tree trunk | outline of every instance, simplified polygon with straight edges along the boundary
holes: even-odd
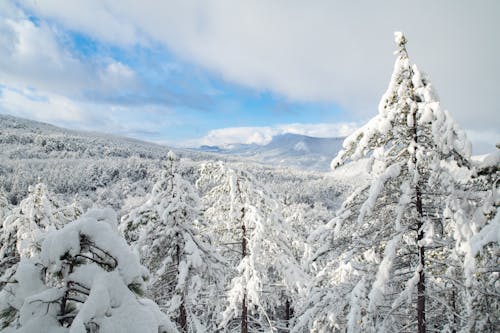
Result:
[[[425,312],[425,275],[424,271],[425,257],[424,246],[418,245],[419,259],[420,269],[419,276],[419,280],[417,286],[417,308],[418,330],[419,333],[426,333]],[[420,194],[417,186],[417,209],[419,212],[419,220],[417,224],[418,229],[417,242],[418,243],[423,239],[424,234],[422,228],[423,224],[421,218],[422,206]]]
[[[293,315],[293,308],[289,299],[287,298],[285,305],[285,313],[286,327],[289,328],[290,326],[290,321]]]
[[[456,330],[457,324],[457,317],[456,312],[457,314],[456,301],[456,297],[455,290],[452,290],[451,298],[451,306],[453,310],[453,326],[451,332],[451,333],[455,333],[458,331]]]
[[[181,304],[179,308],[179,315],[177,319],[177,323],[178,323],[181,330],[181,332],[187,332],[187,316],[185,307],[184,302],[184,295],[182,295],[182,300]],[[180,246],[177,243],[176,247],[176,251],[177,269],[177,271],[180,263],[181,253],[181,251]]]
[[[420,242],[424,237],[424,231],[422,230],[423,224],[423,213],[422,196],[418,181],[415,187],[416,197],[417,221],[417,244],[420,268],[419,279],[417,286],[417,311],[418,333],[426,333],[425,312],[425,275],[424,271],[425,259],[425,251],[424,246],[422,246]],[[419,172],[418,169],[416,153],[418,141],[417,121],[416,112],[416,108],[412,111],[413,123],[413,139],[415,151],[413,155],[413,160],[416,172]]]
[[[65,291],[61,301],[59,314],[63,319],[58,321],[64,325],[64,322],[68,320],[72,320],[74,318],[69,318],[63,317],[67,314],[66,312],[67,302],[69,297],[70,287],[71,281],[66,281],[66,291]],[[65,277],[63,278],[67,278],[67,276],[73,272],[74,264],[73,259],[69,259],[69,267]]]
[[[248,333],[248,318],[247,314],[246,293],[246,289],[243,296],[242,304],[241,325],[241,333]],[[242,259],[244,259],[247,254],[247,244],[246,231],[246,227],[244,223],[243,218],[245,215],[245,209],[243,208],[241,209],[242,215]]]
[[[243,297],[242,306],[242,310],[241,329],[241,333],[248,333],[248,324],[247,311],[246,296],[246,292]]]
[[[182,303],[181,304],[179,310],[179,316],[177,320],[178,323],[181,329],[181,332],[187,332],[187,316],[185,307],[184,302]]]

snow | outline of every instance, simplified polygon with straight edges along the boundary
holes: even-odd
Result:
[[[370,159],[366,158],[367,159],[361,159],[357,161],[344,165],[335,168],[327,175],[340,183],[345,183],[356,187],[365,183],[369,181],[369,173]]]
[[[368,197],[364,204],[361,207],[360,212],[358,218],[358,223],[362,223],[366,215],[370,214],[380,193],[382,190],[386,182],[393,178],[397,177],[401,171],[401,164],[393,164],[386,169],[385,172],[372,183],[370,188]]]
[[[351,297],[350,301],[351,307],[348,315],[347,332],[352,333],[357,333],[361,332],[361,309],[360,304],[365,296],[365,281],[363,277],[356,285],[353,289],[350,297]]]
[[[116,214],[110,214],[109,210],[103,210],[91,210],[77,220],[69,224],[59,232],[47,235],[42,247],[40,258],[44,264],[52,270],[57,271],[61,269],[62,261],[62,257],[67,253],[72,256],[77,255],[81,250],[80,240],[83,235],[92,240],[93,244],[100,249],[106,249],[107,253],[116,259],[117,263],[116,269],[119,271],[126,284],[137,283],[142,284],[147,275],[147,271],[144,267],[140,265],[138,259],[130,260],[130,258],[137,258],[131,250],[124,239],[116,232]],[[108,216],[112,219],[101,220]],[[111,227],[114,223],[115,227]]]
[[[308,152],[309,150],[309,148],[305,142],[301,141],[300,141],[292,148],[295,150],[301,152]]]
[[[473,236],[470,241],[471,242],[470,247],[471,247],[469,256],[475,256],[482,250],[484,246],[490,243],[500,243],[500,215],[499,213],[500,209],[496,209],[495,216],[491,222],[487,225],[481,229],[481,231]]]
[[[382,260],[378,267],[377,273],[371,289],[368,296],[369,300],[368,310],[372,312],[372,313],[376,313],[376,307],[384,302],[382,300],[386,285],[389,281],[393,262],[396,255],[396,251],[400,241],[401,241],[402,235],[401,233],[397,233],[386,245],[384,255]],[[353,289],[353,293],[357,292]]]
[[[146,300],[142,301],[130,288],[131,284],[138,286],[143,285],[147,272],[124,240],[116,231],[116,213],[109,209],[94,209],[78,219],[65,225],[61,230],[46,229],[41,250],[30,258],[22,258],[17,268],[13,279],[0,294],[0,310],[13,306],[19,314],[17,318],[19,329],[15,329],[16,325],[9,325],[7,332],[44,332],[87,333],[89,325],[99,327],[100,331],[108,333],[129,332],[178,332],[167,317],[161,313],[156,304]],[[75,310],[66,314],[69,318],[74,317],[67,328],[62,327],[58,320],[63,299],[72,302]]]
[[[19,205],[11,206],[6,198],[19,198],[20,188],[35,177],[20,166],[15,175],[0,173],[0,208],[0,315],[1,333],[85,333],[97,325],[100,332],[177,332],[181,323],[172,324],[184,308],[188,323],[187,332],[239,331],[243,302],[247,303],[250,331],[274,332],[287,325],[292,332],[389,332],[413,329],[416,319],[415,302],[421,273],[425,276],[427,324],[437,331],[494,331],[498,306],[498,250],[500,234],[498,171],[500,152],[470,158],[470,142],[441,102],[427,76],[408,59],[405,36],[401,32],[394,33],[398,49],[391,81],[380,102],[377,115],[345,140],[327,175],[267,168],[243,161],[219,161],[220,156],[190,155],[144,146],[102,147],[108,153],[126,154],[126,160],[96,159],[96,150],[104,142],[100,138],[66,153],[85,156],[95,162],[73,161],[75,169],[55,183],[32,185]],[[273,162],[297,154],[306,160],[318,151],[311,138],[287,136],[273,141],[257,153]],[[22,138],[47,148],[73,142],[72,136],[45,135],[43,127]],[[83,188],[95,188],[85,193],[86,214],[77,201],[69,205],[64,201]],[[295,313],[291,321],[285,321],[285,301],[290,303]],[[423,201],[422,216],[416,209],[418,196]],[[90,166],[96,169],[81,175],[77,172]],[[421,248],[427,260],[422,264],[418,259]],[[41,152],[27,147],[26,156]],[[85,178],[84,186],[70,183]],[[63,191],[56,196],[47,188]],[[40,163],[39,170],[53,164]],[[110,204],[117,208],[94,208]],[[4,170],[14,170],[10,161]]]
[[[394,33],[394,40],[397,45],[400,46],[404,45],[406,43],[406,39],[403,33],[399,31],[395,32]]]
[[[168,321],[164,315],[158,316],[158,311],[150,311],[154,309],[151,303],[140,303],[132,292],[123,284],[121,276],[116,272],[101,272],[95,276],[88,299],[80,309],[71,326],[69,333],[86,333],[85,324],[91,322],[95,322],[99,327],[102,332],[111,333],[134,333],[138,332],[151,333],[155,333],[159,332],[158,327],[163,326],[171,332],[175,331],[173,325]]]
[[[473,162],[477,168],[479,168],[498,167],[500,164],[500,149],[497,149],[495,152],[487,154],[472,157]]]

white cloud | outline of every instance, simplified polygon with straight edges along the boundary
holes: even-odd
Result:
[[[158,106],[137,106],[129,107],[121,105],[92,103],[84,101],[75,101],[61,95],[43,91],[26,89],[22,90],[13,89],[6,87],[0,87],[0,112],[26,118],[50,123],[62,127],[81,130],[96,131],[121,135],[142,139],[157,140],[163,129],[176,123],[175,116],[171,110]]]
[[[203,145],[214,146],[222,146],[239,143],[264,145],[270,142],[273,136],[289,133],[318,137],[343,137],[352,133],[358,126],[356,123],[333,123],[301,124],[295,123],[293,124],[284,124],[271,127],[236,127],[216,129],[209,131],[207,135],[199,139],[187,141],[182,145],[188,147],[194,147]]]
[[[83,67],[77,60],[62,52],[58,46],[53,34],[47,26],[38,27],[32,22],[26,19],[13,20],[5,19],[0,22],[0,33],[3,37],[0,42],[0,81],[4,84],[17,84],[27,86],[43,87],[53,90],[62,90],[74,92],[89,83],[90,79]]]
[[[119,91],[120,89],[131,88],[137,87],[136,77],[135,73],[131,68],[124,64],[116,61],[110,60],[110,63],[103,69],[99,71],[98,76],[101,82],[101,91]]]
[[[265,127],[233,127],[231,128],[226,128],[210,130],[206,136],[200,139],[191,141],[185,144],[196,146],[200,145],[219,146],[230,144],[239,143],[250,144],[254,143],[262,145],[268,143],[278,132],[277,128]]]
[[[81,109],[72,101],[63,96],[47,93],[42,94],[29,90],[19,91],[5,88],[0,91],[0,109],[15,115],[41,121],[45,121],[59,123],[69,123],[82,122],[85,120],[85,116]]]
[[[407,31],[411,58],[428,72],[440,93],[444,104],[459,122],[473,129],[487,128],[494,130],[500,127],[496,99],[499,89],[500,64],[497,60],[500,47],[496,33],[500,28],[498,17],[500,2],[494,0],[482,1],[480,6],[474,2],[438,1],[431,0],[410,2],[397,0],[375,1],[301,1],[285,0],[227,1],[209,0],[201,2],[194,0],[146,1],[124,0],[37,1],[31,0],[31,8],[38,14],[58,20],[72,29],[80,30],[109,42],[129,45],[137,43],[146,44],[149,39],[162,42],[178,54],[221,75],[228,80],[262,90],[272,90],[294,100],[325,100],[337,102],[350,112],[362,117],[375,114],[377,103],[389,79],[392,60],[392,31],[399,30]]]
[[[26,1],[26,5],[30,5],[31,9],[43,15],[51,17],[60,21],[75,30],[84,31],[103,40],[111,42],[115,44],[124,45],[136,43],[140,35],[134,23],[130,21],[130,7],[127,7],[125,2],[123,7],[120,1],[108,1],[94,0],[72,1],[46,0],[42,1],[35,0],[31,1]],[[141,6],[147,7],[147,4],[141,2]]]
[[[359,127],[359,124],[354,123],[329,123],[307,124],[291,124],[279,125],[278,128],[282,133],[290,133],[299,134],[316,137],[344,137],[350,135],[353,131]]]
[[[96,63],[85,63],[73,55],[60,44],[60,39],[64,40],[64,36],[58,36],[62,33],[43,22],[36,24],[27,18],[23,11],[18,11],[13,14],[11,9],[9,18],[0,14],[0,84],[21,89],[28,87],[51,92],[68,96],[75,96],[87,91],[111,92],[126,88],[131,88],[137,86],[135,74],[132,69],[123,64],[112,59],[101,59]]]

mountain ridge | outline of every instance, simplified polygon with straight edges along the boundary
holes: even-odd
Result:
[[[212,146],[206,145],[191,149],[198,151],[214,153],[229,156],[238,156],[256,162],[284,167],[293,167],[306,170],[312,170],[325,172],[329,170],[330,162],[342,147],[344,139],[343,137],[322,138],[292,133],[285,133],[274,136],[270,142],[264,145],[250,144],[229,144],[221,146]]]

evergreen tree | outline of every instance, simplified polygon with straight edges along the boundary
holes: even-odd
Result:
[[[148,271],[141,265],[137,257],[133,254],[123,238],[118,234],[116,224],[116,214],[110,209],[103,210],[91,210],[79,219],[66,225],[60,230],[51,230],[46,232],[40,251],[29,258],[22,258],[12,279],[0,293],[0,304],[1,322],[4,333],[23,332],[56,333],[139,332],[177,332],[174,326],[153,302],[140,297]]]
[[[446,220],[443,215],[448,205],[446,198],[454,196],[459,178],[456,172],[468,173],[470,146],[463,133],[452,119],[448,112],[441,109],[437,96],[430,82],[409,60],[406,48],[406,39],[402,33],[396,33],[395,37],[399,50],[390,84],[379,105],[379,114],[345,140],[342,150],[332,162],[332,167],[335,168],[349,161],[367,157],[371,159],[371,183],[355,190],[344,203],[334,219],[315,234],[316,240],[324,244],[312,260],[326,263],[326,267],[318,273],[315,283],[311,287],[311,293],[295,329],[299,331],[303,329],[324,332],[335,330],[353,332],[397,331],[412,330],[425,333],[426,329],[441,330],[454,325],[453,320],[459,315],[452,305],[454,299],[449,297],[450,290],[458,286],[452,282],[452,272],[445,273],[453,242],[454,221]],[[451,317],[441,314],[452,311]]]
[[[305,275],[301,267],[297,262],[291,245],[293,234],[283,221],[278,201],[268,195],[263,187],[258,187],[256,181],[248,174],[238,170],[231,169],[220,163],[207,163],[202,166],[201,175],[197,185],[206,189],[204,197],[205,215],[212,229],[212,233],[217,239],[221,253],[230,263],[228,275],[232,278],[227,295],[226,308],[223,314],[223,320],[220,327],[229,332],[274,331],[288,326],[292,315],[292,304],[298,288],[304,281]]]
[[[499,164],[500,160],[500,151],[487,156],[483,162],[476,166],[473,178],[462,188],[460,200],[453,200],[447,213],[450,219],[456,220],[458,225],[455,234],[456,247],[454,255],[461,260],[463,275],[460,280],[464,288],[460,290],[463,300],[461,317],[454,320],[461,324],[463,332],[495,332],[500,324],[500,297],[498,293],[498,258],[500,238],[500,216],[499,212],[500,200],[499,178],[500,174]]]
[[[143,263],[151,270],[153,278],[148,287],[148,294],[172,317],[176,317],[178,326],[182,332],[210,332],[216,330],[218,305],[211,300],[222,290],[219,285],[223,280],[221,266],[222,261],[211,246],[208,239],[200,234],[198,227],[203,225],[199,211],[199,198],[192,186],[182,178],[178,171],[179,159],[170,151],[167,156],[166,165],[159,180],[154,186],[152,192],[145,203],[122,218],[122,228],[128,240],[138,249]]]
[[[58,202],[48,190],[46,184],[39,183],[33,187],[29,187],[29,195],[14,209],[10,213],[4,220],[0,236],[1,243],[0,244],[0,286],[8,280],[13,271],[12,267],[19,262],[20,258],[24,257],[28,258],[39,252],[44,235],[46,231],[61,228],[68,222],[77,218],[82,212],[77,202],[69,206],[65,206]]]

